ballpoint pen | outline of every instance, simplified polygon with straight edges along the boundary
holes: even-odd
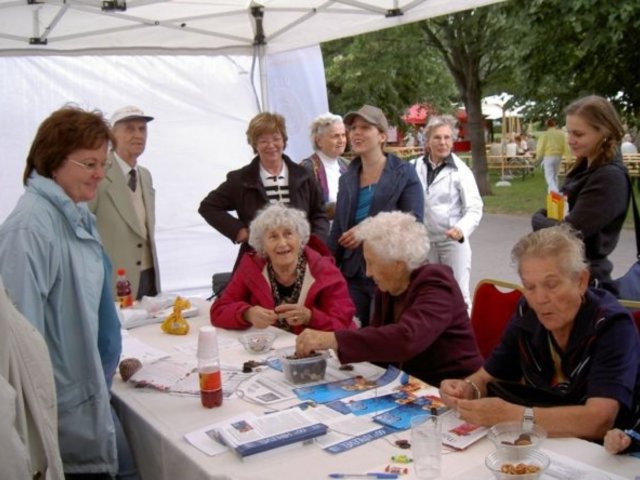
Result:
[[[394,473],[378,472],[371,472],[367,473],[360,474],[342,473],[333,473],[329,474],[329,478],[359,478],[382,479],[398,479],[398,474]]]

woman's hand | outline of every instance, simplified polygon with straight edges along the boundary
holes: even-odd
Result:
[[[458,242],[464,239],[464,235],[462,231],[462,230],[457,227],[452,227],[451,229],[447,230],[446,234],[448,238]]]
[[[303,356],[307,356],[318,350],[324,350],[331,349],[338,350],[338,345],[334,332],[327,332],[310,329],[306,329],[298,335],[296,339],[296,355]]]
[[[471,399],[475,398],[476,393],[471,384],[464,381],[465,380],[452,379],[447,380],[442,380],[440,387],[440,396],[447,406],[453,409],[457,409],[457,404],[460,399]]]
[[[238,231],[235,241],[238,244],[247,242],[249,237],[249,232],[248,228],[244,227]]]
[[[356,227],[352,227],[352,228],[348,230],[341,235],[338,240],[339,245],[347,249],[354,249],[358,247],[361,242],[355,238],[355,233]]]
[[[278,320],[278,315],[272,310],[267,309],[260,306],[253,306],[246,310],[243,315],[243,319],[249,323],[253,326],[257,328],[263,329],[274,324]]]
[[[631,443],[631,437],[626,434],[620,429],[612,429],[607,432],[604,438],[604,447],[607,452],[614,454],[620,453],[629,447]]]
[[[310,309],[307,308],[302,305],[284,303],[275,307],[275,313],[284,320],[291,326],[304,326],[310,324],[312,314]]]
[[[476,425],[487,426],[492,426],[498,423],[508,421],[516,421],[522,419],[524,407],[510,403],[498,397],[492,397],[473,400],[463,399],[458,400],[456,409],[459,417],[465,421]]]

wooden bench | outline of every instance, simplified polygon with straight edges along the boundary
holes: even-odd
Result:
[[[528,174],[534,174],[535,170],[535,160],[533,157],[526,155],[517,155],[508,157],[505,155],[487,155],[487,168],[490,170],[500,170],[501,178],[504,179],[513,178],[520,175],[524,181]]]
[[[623,154],[623,161],[628,170],[629,176],[633,178],[640,178],[640,153],[636,154]],[[560,164],[559,175],[565,176],[571,169],[576,161],[575,157],[569,160],[563,159]]]

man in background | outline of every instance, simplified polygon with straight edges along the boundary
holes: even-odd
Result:
[[[569,159],[571,155],[565,133],[557,127],[556,119],[550,118],[546,122],[547,129],[539,138],[536,148],[536,157],[542,160],[545,175],[545,179],[548,186],[548,192],[559,192],[558,177],[561,162],[563,157]]]
[[[115,111],[111,118],[112,131],[116,139],[116,146],[109,152],[108,159],[111,163],[100,185],[95,199],[88,205],[97,218],[97,226],[105,248],[111,260],[113,267],[112,284],[115,292],[116,271],[124,267],[135,298],[140,299],[144,296],[156,296],[160,291],[160,281],[154,233],[155,227],[155,192],[150,171],[138,164],[138,159],[145,149],[147,138],[147,125],[154,118],[144,114],[142,110],[134,106],[126,106]]]

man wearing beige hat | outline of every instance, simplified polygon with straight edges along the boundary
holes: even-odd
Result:
[[[160,292],[160,280],[154,234],[155,226],[155,192],[150,171],[138,164],[138,159],[145,149],[147,137],[147,124],[154,119],[135,106],[126,106],[115,111],[111,118],[112,131],[116,139],[116,144],[109,154],[110,167],[100,185],[96,196],[89,206],[97,218],[97,226],[105,248],[112,262],[113,270],[112,284],[115,292],[116,273],[118,269],[123,268],[132,287],[132,293],[138,300],[144,296],[153,296]]]

